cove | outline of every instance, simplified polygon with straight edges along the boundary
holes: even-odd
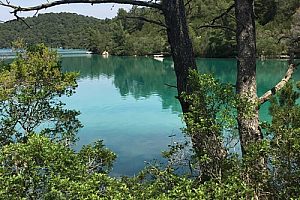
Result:
[[[69,98],[65,98],[64,100],[69,108],[75,109],[81,112],[80,119],[84,126],[79,132],[78,136],[79,138],[76,148],[80,148],[82,145],[91,143],[99,139],[104,140],[104,144],[118,155],[112,174],[113,176],[134,175],[145,166],[145,162],[148,162],[154,159],[164,162],[161,156],[161,151],[166,150],[171,142],[184,139],[180,130],[184,125],[180,119],[181,111],[180,106],[175,97],[177,93],[175,88],[166,85],[176,85],[175,75],[173,67],[173,63],[171,59],[166,59],[162,62],[146,57],[116,57],[112,56],[105,58],[97,55],[81,56],[77,55],[75,56],[62,58],[63,71],[75,71],[80,72],[76,94]],[[287,61],[277,60],[268,60],[266,61],[257,61],[257,72],[258,94],[260,95],[271,88],[281,79],[285,72],[287,65]],[[227,82],[235,84],[236,74],[236,61],[233,59],[197,59],[197,65],[201,73],[211,73],[222,82]],[[268,105],[266,104],[260,108],[260,118],[263,120],[270,120],[267,109]],[[297,70],[294,75],[294,80],[299,80],[299,73]],[[175,137],[170,137],[170,135],[175,135]]]

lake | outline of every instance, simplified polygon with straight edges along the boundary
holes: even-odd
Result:
[[[172,59],[165,59],[161,62],[149,57],[117,57],[111,56],[107,58],[100,56],[87,54],[82,50],[76,50],[74,54],[67,52],[59,52],[62,56],[63,71],[75,71],[80,72],[76,93],[71,97],[62,99],[70,108],[81,111],[80,119],[84,126],[78,133],[79,140],[75,148],[78,149],[85,145],[100,139],[104,140],[104,144],[118,155],[111,175],[116,176],[128,175],[132,176],[144,168],[146,162],[156,159],[164,162],[161,156],[161,152],[168,149],[168,145],[175,141],[183,140],[181,129],[184,125],[181,120],[181,108],[175,97],[177,94],[176,89],[165,85],[176,85]],[[257,61],[257,74],[258,94],[261,95],[275,85],[285,73],[287,66],[287,62],[283,60],[268,60],[264,61]],[[198,69],[203,73],[213,73],[220,81],[235,84],[236,74],[236,61],[232,59],[197,59]],[[265,120],[270,120],[268,113],[268,104],[264,104],[260,110],[260,119]],[[299,69],[294,75],[294,80],[300,80]],[[7,48],[4,55],[11,55],[11,51]]]
[[[181,131],[183,124],[180,117],[181,111],[179,103],[175,98],[177,94],[175,88],[168,87],[164,84],[176,85],[172,59],[166,59],[162,62],[146,57],[115,57],[111,56],[107,58],[95,55],[90,56],[62,57],[62,66],[65,71],[75,71],[80,72],[79,84],[76,94],[65,100],[69,108],[73,108],[81,111],[80,119],[84,125],[79,134],[78,148],[85,144],[91,143],[99,139],[103,139],[105,144],[118,155],[112,174],[113,176],[128,175],[134,175],[145,166],[145,163],[155,159],[161,160],[161,151],[166,150],[171,142],[175,140],[182,140],[183,138]],[[287,62],[282,60],[257,61],[257,68],[258,78],[257,82],[259,90],[257,94],[261,95],[266,91],[273,87],[282,77],[285,73],[287,66]],[[236,61],[233,59],[197,59],[197,63],[199,70],[203,73],[212,73],[222,82],[229,82],[235,84],[236,74]],[[267,109],[268,104],[261,106],[260,117],[263,120],[270,120]],[[295,71],[294,78],[299,81],[300,76],[299,71]],[[176,135],[175,138],[169,136]]]
[[[80,119],[84,126],[79,133],[80,139],[78,143],[78,148],[85,144],[91,143],[98,139],[103,139],[105,144],[118,155],[112,174],[113,176],[126,175],[133,175],[145,166],[145,161],[150,161],[153,159],[160,159],[161,151],[167,149],[172,139],[169,135],[176,135],[176,139],[182,139],[182,135],[180,130],[183,126],[180,116],[180,106],[175,97],[177,93],[176,89],[165,86],[166,83],[175,85],[175,76],[171,59],[161,63],[151,58],[139,57],[110,57],[94,56],[70,57],[66,57],[62,58],[63,71],[76,71],[80,72],[79,84],[76,94],[69,98],[64,99],[68,106],[81,111]]]

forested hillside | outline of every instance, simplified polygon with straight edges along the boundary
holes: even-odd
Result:
[[[1,32],[0,45],[2,47],[10,47],[12,42],[18,38],[22,38],[28,43],[40,43],[42,42],[52,47],[77,48],[86,48],[87,43],[90,35],[93,30],[97,30],[103,32],[107,32],[109,27],[107,25],[106,21],[96,19],[96,18],[82,16],[80,15],[68,13],[62,13],[58,14],[51,13],[47,14],[41,14],[36,17],[30,17],[25,19],[25,23],[21,21],[14,20],[4,23],[0,25],[0,34]]]
[[[124,16],[127,14],[125,10],[119,10],[119,13],[117,17],[111,20],[110,19],[102,20],[91,17],[86,17],[81,15],[68,13],[55,13],[41,14],[36,17],[30,17],[25,19],[25,22],[15,20],[0,24],[0,48],[11,47],[11,43],[17,39],[20,38],[24,39],[26,43],[31,44],[40,43],[44,43],[48,46],[56,48],[62,47],[65,48],[83,48],[91,50],[96,53],[106,50],[115,55],[145,55],[165,51],[167,47],[167,41],[162,33],[159,34],[159,29],[150,24],[139,21],[127,21]]]
[[[53,14],[55,13],[43,14],[25,19],[25,22],[15,20],[0,24],[0,48],[11,47],[11,42],[19,38],[23,38],[26,42],[30,44],[43,42],[47,45],[55,48],[59,47],[68,48],[81,48],[88,49],[96,53],[100,53],[105,50],[115,55],[144,55],[170,51],[165,31],[164,20],[160,13],[154,9],[133,7],[129,12],[120,9],[117,16],[112,19],[101,20],[91,17],[87,17],[77,14],[65,13]],[[225,12],[232,5],[232,0],[219,0],[215,1],[205,0],[191,0],[187,6],[187,14],[190,30],[190,35],[194,44],[194,48],[196,56],[209,57],[232,57],[236,55],[234,8]],[[299,20],[295,20],[300,14],[299,8],[300,4],[298,0],[278,1],[270,0],[264,1],[260,0],[256,2],[255,10],[257,25],[257,51],[258,55],[274,56],[287,53],[288,49],[288,44],[283,41],[278,42],[281,37],[292,34]],[[223,16],[219,14],[226,12]]]

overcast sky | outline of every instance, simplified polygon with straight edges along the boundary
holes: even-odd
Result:
[[[91,6],[93,5],[87,4],[71,4],[67,5],[62,5],[40,11],[39,13],[58,12],[68,12],[81,14],[87,16],[92,16],[100,19],[111,18],[115,16],[116,16],[118,9],[121,8],[130,9],[130,5],[105,4],[98,4]],[[28,6],[37,5],[41,3],[46,2],[46,0],[9,0],[13,5]],[[0,20],[3,21],[14,19],[13,15],[9,13],[10,9],[2,6],[0,6]],[[28,16],[33,16],[35,12],[25,12],[18,14],[21,16],[27,17]]]

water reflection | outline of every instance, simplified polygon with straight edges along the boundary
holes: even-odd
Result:
[[[154,158],[159,158],[161,151],[166,149],[171,139],[167,136],[176,133],[180,140],[181,133],[180,129],[183,125],[179,116],[181,109],[179,104],[175,97],[177,93],[176,89],[167,86],[164,84],[176,85],[174,69],[172,68],[173,62],[169,59],[165,59],[162,63],[151,58],[141,57],[112,57],[104,58],[100,56],[93,56],[89,57],[66,57],[62,59],[63,69],[67,71],[76,71],[80,72],[79,86],[76,94],[71,98],[67,100],[68,106],[80,110],[82,113],[80,117],[85,127],[80,131],[79,136],[80,137],[79,146],[92,142],[98,139],[104,139],[105,144],[118,154],[118,159],[113,172],[114,175],[132,175],[144,167],[144,161],[148,161]],[[258,61],[257,79],[259,96],[272,87],[282,78],[287,68],[286,61],[269,60],[262,62]],[[197,64],[201,73],[213,73],[220,81],[235,84],[236,74],[236,61],[232,59],[197,59]],[[269,118],[266,104],[260,110],[261,119],[265,120]],[[299,80],[299,71],[295,72],[294,79]]]
[[[178,102],[175,98],[176,94],[176,89],[165,86],[165,83],[171,84],[175,84],[175,75],[169,60],[162,63],[149,58],[119,57],[110,57],[105,59],[100,56],[92,56],[91,58],[85,57],[62,58],[63,69],[69,71],[80,71],[79,86],[75,95],[70,98],[65,100],[69,107],[77,109],[81,111],[80,119],[85,126],[79,133],[80,140],[78,144],[78,148],[84,144],[90,143],[98,139],[103,139],[107,146],[117,153],[118,157],[116,164],[114,166],[113,175],[132,175],[144,167],[144,161],[149,161],[155,158],[160,158],[161,151],[167,149],[170,140],[169,135],[176,134],[180,140],[182,136],[180,129],[183,125],[179,116],[180,112],[180,107]]]
[[[167,86],[164,84],[176,85],[175,75],[171,60],[166,59],[163,63],[150,58],[142,57],[134,58],[136,57],[112,57],[104,58],[100,56],[94,56],[90,58],[85,57],[69,58],[63,58],[62,65],[64,66],[64,70],[71,71],[80,71],[80,78],[91,78],[89,79],[99,78],[101,75],[109,78],[113,78],[113,82],[115,86],[119,91],[121,96],[126,96],[130,95],[137,99],[144,98],[148,98],[152,95],[158,95],[162,100],[162,108],[167,109],[171,108],[173,112],[180,112],[181,109],[175,97],[177,93],[176,89]]]
[[[93,56],[91,57],[84,57],[64,58],[62,62],[65,70],[70,71],[80,71],[80,78],[98,78],[102,75],[109,77],[113,77],[115,87],[119,89],[120,94],[123,96],[132,95],[135,99],[143,98],[147,98],[153,94],[157,94],[162,98],[163,108],[167,109],[171,107],[174,111],[180,111],[177,101],[173,98],[177,95],[176,89],[168,87],[164,84],[176,85],[175,75],[172,61],[169,59],[165,59],[162,63],[151,58],[143,57],[112,57],[104,58],[100,56]],[[258,95],[261,95],[272,87],[281,79],[285,72],[287,67],[287,62],[283,60],[271,60],[261,61],[257,60],[257,73]],[[235,84],[236,78],[236,61],[233,59],[197,59],[197,64],[200,72],[205,73],[213,73],[220,81]],[[294,75],[294,79],[299,80],[299,74],[297,71]]]

